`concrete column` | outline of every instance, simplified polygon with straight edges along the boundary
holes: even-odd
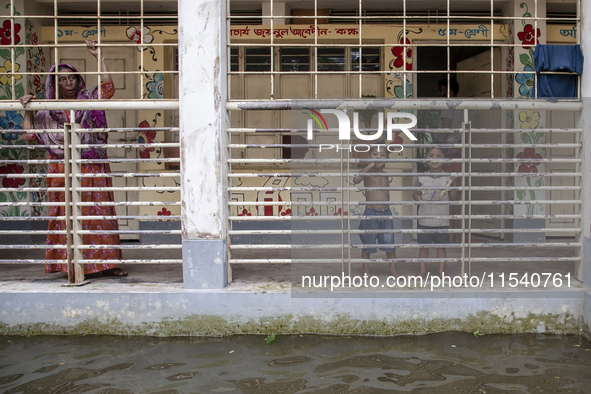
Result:
[[[226,236],[227,232],[226,137],[225,132],[228,121],[226,109],[227,91],[226,76],[227,72],[226,25],[226,2],[222,0],[179,0],[178,5],[179,22],[180,114],[181,172],[181,202],[184,284],[188,289],[203,289],[224,288],[227,283],[227,251]]]

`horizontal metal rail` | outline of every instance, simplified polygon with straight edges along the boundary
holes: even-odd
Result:
[[[76,100],[72,101],[68,100],[42,100],[29,102],[25,108],[30,111],[51,110],[61,110],[65,111],[74,110],[168,110],[172,111],[180,109],[178,99],[174,100],[161,99],[155,100],[117,100],[111,99],[109,100]],[[18,101],[14,101],[4,100],[0,102],[0,111],[24,111],[22,104]],[[142,127],[135,130],[141,131]]]
[[[284,110],[293,110],[305,108],[322,109],[371,109],[375,110],[396,109],[404,109],[413,110],[417,109],[440,110],[446,109],[469,110],[526,110],[581,111],[583,107],[581,100],[559,100],[551,102],[546,100],[531,100],[451,99],[402,99],[398,100],[386,99],[342,99],[300,100],[296,99],[290,100],[276,99],[278,100],[229,100],[225,106],[228,111]]]

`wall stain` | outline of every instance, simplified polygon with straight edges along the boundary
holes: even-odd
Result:
[[[20,335],[24,336],[45,335],[78,335],[82,334],[160,336],[194,336],[217,337],[246,334],[257,334],[266,335],[270,333],[285,334],[369,335],[374,336],[415,335],[446,331],[457,331],[472,332],[477,329],[483,334],[501,334],[538,333],[540,325],[546,328],[544,334],[565,334],[582,335],[590,339],[589,330],[583,319],[571,314],[548,314],[542,315],[530,314],[524,317],[501,316],[485,312],[480,312],[463,319],[409,319],[396,321],[358,320],[345,313],[332,320],[327,320],[310,316],[290,315],[247,320],[243,321],[238,317],[233,322],[214,315],[194,315],[181,319],[166,319],[153,323],[124,324],[117,319],[103,319],[93,318],[72,326],[62,326],[46,323],[27,324],[10,326],[0,322],[0,335]]]

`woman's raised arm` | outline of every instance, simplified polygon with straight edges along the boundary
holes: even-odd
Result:
[[[101,83],[106,83],[113,81],[109,73],[106,65],[104,61],[104,56],[101,56],[99,64],[99,68],[98,71],[101,72]],[[85,40],[89,53],[94,56],[99,61],[98,55],[99,56],[98,42],[95,40]]]
[[[26,110],[23,122],[23,129],[34,129],[34,111]],[[19,100],[25,109],[28,103],[36,96],[29,94],[28,95],[22,96]],[[35,139],[35,134],[31,133],[27,133],[23,134],[23,139],[30,141]]]

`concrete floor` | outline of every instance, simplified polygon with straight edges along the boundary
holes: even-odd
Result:
[[[464,272],[473,275],[495,272],[516,273],[520,276],[525,273],[570,273],[572,278],[576,277],[576,264],[572,262],[559,262],[555,261],[541,262],[503,262],[502,257],[511,257],[554,256],[561,257],[574,256],[577,250],[573,247],[529,248],[510,247],[512,248],[482,249],[473,251],[472,255],[476,257],[488,255],[502,260],[492,262],[476,263],[464,266]],[[344,272],[351,275],[362,275],[361,264],[351,264],[350,271],[347,264],[262,264],[236,263],[232,265],[232,285],[241,287],[250,284],[262,285],[276,284],[289,285],[293,276],[299,278],[301,274],[310,275],[332,275]],[[124,278],[106,277],[100,274],[90,275],[86,278],[96,283],[127,283],[131,284],[152,283],[183,285],[183,272],[181,264],[145,264],[129,263],[120,265],[130,274]],[[63,273],[45,274],[43,264],[19,264],[0,264],[0,282],[67,282],[67,275]],[[159,250],[124,250],[124,259],[146,259],[148,256],[153,259],[182,259],[181,250]],[[254,258],[262,256],[276,258],[290,258],[290,251],[257,250],[234,253],[234,258]],[[0,259],[43,259],[44,250],[25,251],[21,250],[2,250]],[[397,263],[398,270],[401,275],[416,275],[418,271],[418,263]],[[371,274],[385,277],[389,274],[389,265],[385,263],[371,263]],[[417,258],[418,249],[403,249],[398,252],[398,258]],[[449,275],[460,275],[462,271],[461,263],[447,263],[447,271]],[[449,248],[448,257],[460,257],[461,250]],[[437,263],[428,263],[428,271],[434,276],[437,272]],[[375,258],[386,258],[384,252],[377,252]],[[432,250],[431,257],[436,252]]]
[[[298,273],[340,275],[343,268],[340,264],[232,264],[233,282],[224,289],[184,289],[182,264],[129,264],[121,265],[130,275],[124,278],[105,277],[100,274],[88,275],[89,285],[64,288],[67,278],[65,273],[43,274],[43,264],[0,264],[0,302],[2,306],[0,324],[1,333],[17,335],[58,334],[162,335],[166,336],[189,335],[213,336],[252,333],[318,333],[368,335],[390,335],[451,330],[472,331],[476,328],[486,329],[487,333],[529,332],[570,334],[591,332],[587,322],[591,321],[591,294],[585,286],[575,280],[568,286],[537,288],[503,288],[498,285],[481,288],[434,289],[414,287],[338,292],[291,286],[292,280]],[[502,262],[502,256],[555,256],[560,257],[573,256],[577,248],[498,248],[478,251],[500,260],[473,264],[471,274],[494,273],[569,273],[574,276],[575,262]],[[180,258],[180,251],[150,250],[125,250],[125,259],[146,258],[146,252],[152,258]],[[43,258],[43,250],[25,253],[21,250],[1,250],[0,259]],[[289,257],[289,252],[258,250],[241,257]],[[381,279],[389,274],[389,266],[386,262],[371,265],[371,273]],[[415,275],[418,270],[416,263],[398,263],[399,274]],[[398,254],[400,258],[417,257],[418,249],[401,249]],[[448,275],[460,274],[460,263],[449,263]],[[352,264],[351,275],[362,275],[361,264]],[[436,263],[429,263],[431,274],[437,273]],[[460,250],[450,251],[449,257],[456,257]]]

